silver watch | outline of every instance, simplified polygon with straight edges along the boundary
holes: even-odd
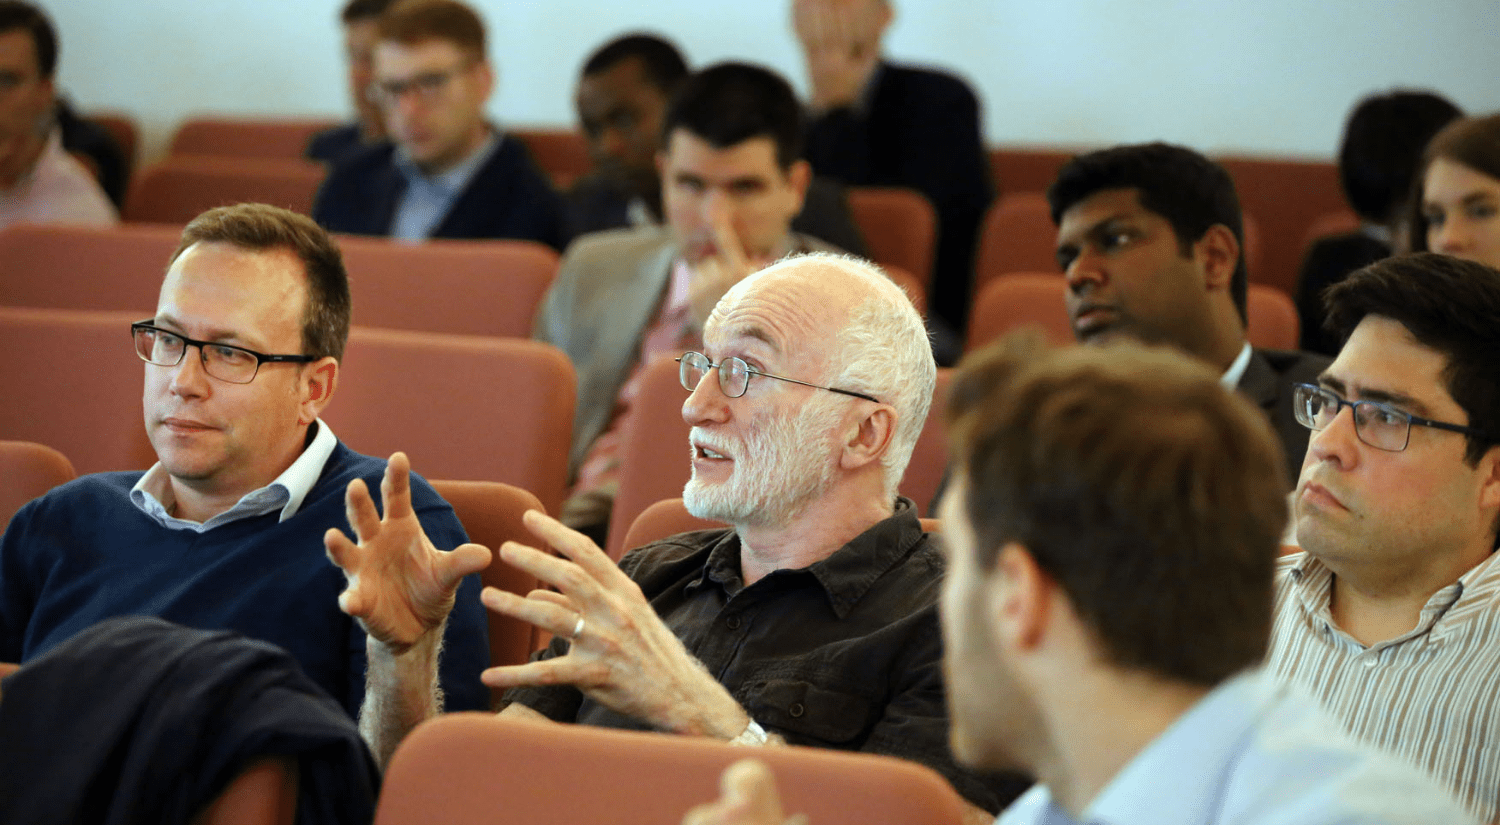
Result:
[[[764,746],[769,740],[768,733],[752,718],[742,733],[727,742],[732,746]]]

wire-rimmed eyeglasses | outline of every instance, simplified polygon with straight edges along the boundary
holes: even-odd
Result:
[[[233,345],[192,339],[177,333],[159,328],[148,321],[131,324],[131,331],[137,354],[144,362],[159,366],[172,367],[180,364],[189,346],[199,347],[202,368],[210,376],[229,383],[248,384],[255,378],[262,363],[307,363],[319,360],[315,356],[299,355],[266,354]]]
[[[690,392],[694,391],[709,370],[717,370],[721,390],[726,397],[735,398],[742,397],[747,390],[751,376],[760,376],[819,389],[880,403],[878,399],[864,393],[824,386],[759,371],[752,368],[741,358],[732,356],[722,359],[719,364],[713,364],[704,354],[690,351],[677,358],[680,380],[683,387]]]
[[[1324,429],[1334,421],[1343,407],[1352,407],[1355,432],[1360,441],[1377,449],[1394,452],[1403,451],[1408,445],[1411,425],[1417,425],[1460,433],[1488,441],[1494,440],[1482,431],[1465,426],[1432,420],[1407,413],[1382,402],[1346,400],[1330,390],[1315,385],[1298,383],[1293,385],[1293,407],[1296,421],[1315,432]]]

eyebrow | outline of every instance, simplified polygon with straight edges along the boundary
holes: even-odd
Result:
[[[1361,389],[1357,400],[1373,401],[1405,409],[1413,414],[1423,417],[1429,416],[1428,407],[1412,396],[1400,392],[1374,389]],[[1348,400],[1347,387],[1344,382],[1325,373],[1318,378],[1318,383]]]
[[[236,333],[226,330],[212,329],[210,335],[202,340],[214,343],[224,343],[244,348],[251,346],[251,342],[246,341]],[[188,337],[181,323],[168,314],[158,314],[152,318],[151,324]]]

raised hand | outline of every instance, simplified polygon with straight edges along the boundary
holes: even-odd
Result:
[[[889,8],[875,0],[795,0],[793,7],[794,28],[802,46],[812,88],[812,105],[815,110],[824,110],[853,104],[858,98],[878,64],[880,56],[880,39],[889,20]]]
[[[515,542],[507,542],[500,550],[502,559],[557,588],[557,593],[537,590],[524,597],[487,587],[481,597],[487,608],[533,624],[572,642],[567,653],[551,659],[486,670],[481,678],[489,686],[503,688],[527,685],[572,684],[605,707],[673,732],[731,739],[743,732],[751,719],[727,691],[691,656],[670,629],[661,622],[637,585],[601,550],[586,537],[537,511],[528,511],[523,521],[535,536],[561,553],[561,558]]]
[[[789,818],[784,814],[773,774],[764,763],[753,759],[745,759],[730,765],[720,777],[720,796],[716,801],[691,808],[684,817],[682,825],[805,825],[807,818],[800,814]]]
[[[772,263],[772,259],[759,256],[753,257],[748,254],[743,243],[733,228],[732,220],[727,209],[717,209],[710,216],[714,239],[715,253],[692,264],[693,276],[689,284],[689,312],[690,320],[695,329],[701,330],[713,308],[729,289],[752,273]]]
[[[426,634],[443,626],[462,578],[489,565],[493,554],[481,545],[466,544],[447,552],[438,550],[427,537],[411,505],[409,461],[399,451],[390,457],[381,485],[384,515],[379,517],[364,481],[356,478],[346,490],[346,516],[355,533],[355,541],[334,527],[323,537],[329,558],[346,573],[347,587],[338,599],[341,610],[359,620],[369,636],[399,655],[421,640]]]

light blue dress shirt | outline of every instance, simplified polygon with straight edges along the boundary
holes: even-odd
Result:
[[[1218,825],[1279,825],[1476,823],[1444,789],[1418,769],[1354,741],[1306,694],[1257,671],[1231,679],[1213,690],[1131,760],[1092,801],[1081,820],[1075,820],[1054,801],[1044,786],[1037,784],[1001,815],[998,825]]]
[[[419,241],[429,238],[449,212],[472,178],[498,148],[503,138],[494,131],[490,131],[484,143],[471,155],[454,166],[438,174],[426,176],[400,148],[395,153],[395,165],[406,180],[407,184],[396,206],[389,235],[393,238],[411,241]]]

